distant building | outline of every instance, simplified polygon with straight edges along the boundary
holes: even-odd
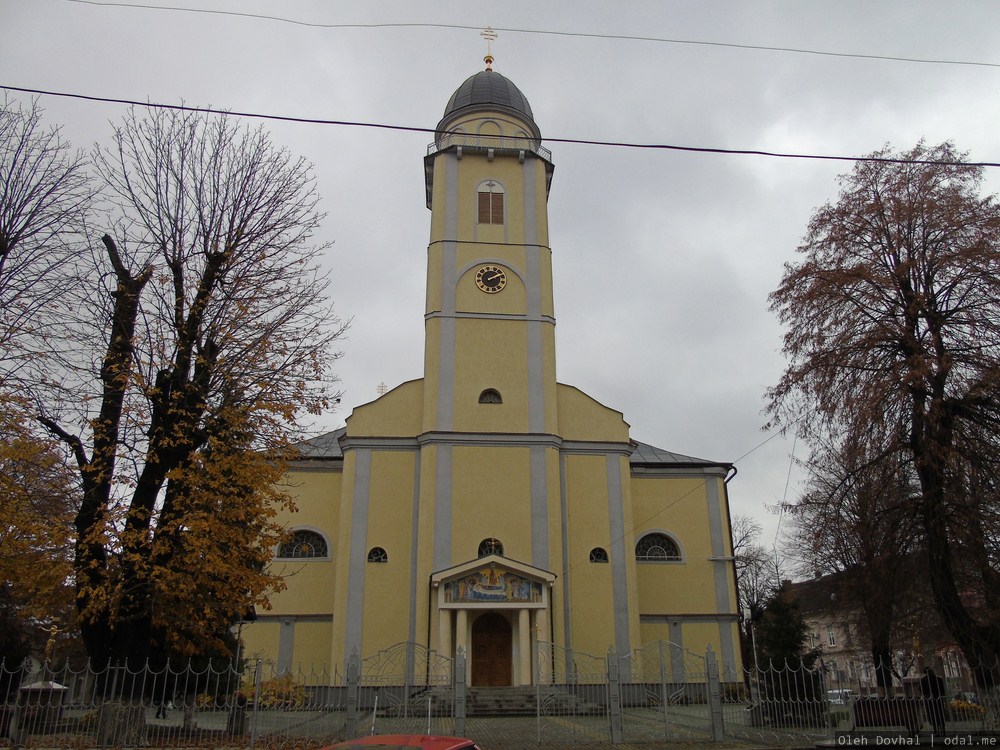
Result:
[[[403,383],[353,410],[344,428],[306,442],[288,477],[299,511],[284,518],[294,534],[273,563],[288,576],[288,587],[244,634],[247,653],[261,655],[283,669],[322,664],[341,673],[352,652],[365,657],[404,641],[448,657],[465,648],[471,685],[528,685],[548,667],[538,662],[539,644],[549,644],[555,661],[573,652],[628,654],[646,643],[669,640],[672,649],[702,652],[711,644],[725,673],[738,676],[741,666],[727,480],[731,464],[690,457],[634,441],[622,414],[556,378],[555,321],[547,204],[554,168],[525,95],[505,76],[488,69],[466,79],[451,96],[424,161],[431,226],[428,250],[423,377]],[[600,277],[606,269],[593,269],[593,305],[607,304]],[[400,268],[385,268],[386,294],[390,291]],[[608,247],[607,266],[626,262]],[[383,207],[386,220],[392,221],[392,205]]]
[[[789,595],[794,598],[809,629],[808,649],[819,648],[823,654],[817,664],[824,670],[829,686],[853,689],[856,694],[865,694],[876,687],[876,679],[867,626],[863,612],[851,596],[850,585],[840,573],[788,584]],[[947,632],[931,603],[929,585],[916,559],[908,563],[896,606],[893,645],[893,668],[896,687],[902,687],[919,680],[925,666],[932,666],[946,679],[950,694],[975,690],[974,681],[961,651]]]

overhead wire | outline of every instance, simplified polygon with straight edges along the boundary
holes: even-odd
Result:
[[[149,108],[182,111],[312,125],[355,127],[433,134],[440,133],[448,134],[452,131],[439,131],[434,128],[383,123],[330,119],[238,111],[179,104],[170,104],[39,89],[0,84],[0,90],[97,102]],[[714,147],[704,147],[662,143],[646,143],[563,137],[544,137],[544,142],[634,149],[657,150],[720,155],[755,156],[788,159],[857,162],[871,162],[993,168],[1000,167],[1000,162],[976,162],[917,160],[879,156],[856,156],[778,152],[753,149],[729,149]]]
[[[981,61],[943,59],[842,52],[793,47],[761,45],[639,35],[565,31],[500,26],[491,28],[497,32],[636,42],[713,47],[819,56],[937,65],[950,65],[1000,68],[1000,64]],[[107,2],[103,0],[65,0],[74,3],[97,6],[219,15],[277,22],[312,28],[330,29],[424,28],[480,31],[482,26],[425,22],[349,23],[327,23],[294,19],[282,16],[204,8],[191,8],[134,3]]]

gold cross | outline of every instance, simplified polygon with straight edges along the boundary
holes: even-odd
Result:
[[[491,42],[498,38],[498,34],[490,27],[488,25],[480,34],[483,38],[487,40],[488,50],[486,57],[484,59],[488,70],[492,69],[493,58],[491,50]]]

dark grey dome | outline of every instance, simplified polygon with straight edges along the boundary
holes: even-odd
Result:
[[[513,82],[495,71],[485,70],[477,73],[465,80],[454,93],[449,100],[439,127],[448,119],[463,110],[470,109],[474,110],[493,109],[508,110],[526,120],[537,130],[530,105],[527,99]]]

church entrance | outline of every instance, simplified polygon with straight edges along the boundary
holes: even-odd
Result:
[[[475,686],[511,686],[512,660],[512,628],[506,618],[496,612],[489,612],[476,619],[472,627],[471,670],[471,684]]]

